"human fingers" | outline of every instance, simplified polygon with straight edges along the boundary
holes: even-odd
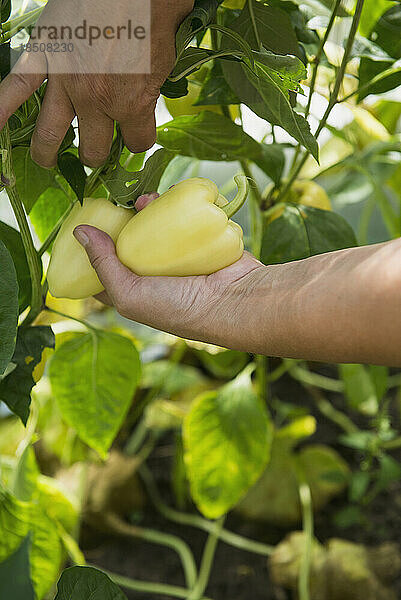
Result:
[[[113,306],[113,303],[108,294],[105,290],[104,291],[94,296],[95,300],[96,299],[103,304],[107,305],[108,306]]]
[[[10,117],[40,86],[46,77],[47,73],[46,63],[35,57],[25,54],[16,64],[13,71],[0,83],[0,131],[5,125]]]
[[[142,102],[140,102],[127,114],[118,119],[125,144],[130,151],[136,153],[145,151],[152,147],[156,140],[156,129],[155,110],[156,102],[149,102],[144,106]]]
[[[106,290],[107,296],[102,295],[101,300],[108,300],[120,311],[122,304],[130,293],[136,281],[141,279],[120,262],[117,256],[115,246],[113,241],[108,234],[92,226],[86,225],[81,225],[74,230],[74,235],[86,251],[92,266],[96,271],[99,278]]]
[[[58,151],[63,140],[75,115],[74,109],[64,89],[59,85],[58,80],[50,78],[49,80],[46,92],[41,109],[32,138],[31,147],[31,156],[34,161],[42,167],[49,168],[56,166]]]
[[[81,111],[79,107],[77,109],[78,115],[80,144],[79,145],[79,150],[81,161],[86,165],[90,167],[95,168],[102,166],[106,161],[109,155],[113,141],[114,127],[114,121],[102,111],[88,107]]]
[[[135,208],[138,212],[142,210],[149,204],[160,196],[161,195],[156,192],[146,194],[139,196],[135,203]]]

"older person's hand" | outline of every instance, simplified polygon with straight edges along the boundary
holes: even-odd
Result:
[[[0,85],[0,130],[4,127],[8,119],[16,110],[48,78],[48,84],[44,100],[32,139],[31,152],[33,160],[43,167],[51,168],[56,165],[58,149],[74,117],[78,117],[80,140],[80,156],[83,163],[91,167],[100,167],[107,158],[111,147],[115,121],[120,124],[126,146],[133,152],[141,152],[151,147],[155,143],[156,133],[154,111],[161,87],[174,66],[175,58],[175,33],[180,23],[193,7],[193,0],[150,0],[151,14],[151,67],[149,73],[134,73],[127,63],[132,59],[117,39],[109,40],[95,53],[96,69],[86,63],[89,53],[74,40],[75,48],[73,52],[25,52],[12,71]],[[107,0],[49,0],[37,25],[50,32],[50,26],[79,21],[82,15],[99,14],[103,9],[105,16],[112,10],[114,21],[120,14],[122,24],[130,13],[133,0],[118,0],[112,4]],[[111,66],[118,59],[121,69],[117,74]],[[45,41],[51,42],[49,32]]]
[[[88,225],[81,225],[75,229],[75,236],[83,245],[106,290],[97,297],[102,301],[113,306],[125,317],[183,337],[212,343],[235,349],[275,356],[281,356],[333,362],[361,362],[401,366],[401,302],[401,239],[376,245],[337,251],[286,264],[266,266],[247,253],[236,263],[212,275],[188,277],[139,277],[123,265],[117,257],[114,244],[108,235]],[[135,205],[139,211],[158,195],[154,194],[139,198]]]

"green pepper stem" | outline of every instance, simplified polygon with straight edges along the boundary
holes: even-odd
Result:
[[[225,206],[221,207],[221,208],[226,214],[229,219],[242,207],[245,202],[248,195],[249,189],[249,185],[248,178],[244,175],[241,174],[234,177],[234,179],[238,187],[238,191],[234,199],[230,203]]]

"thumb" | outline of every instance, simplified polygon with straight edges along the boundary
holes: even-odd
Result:
[[[79,225],[73,232],[75,237],[87,252],[90,262],[113,303],[117,305],[122,297],[124,296],[124,292],[135,280],[139,278],[120,262],[117,256],[114,242],[108,234],[92,226],[86,225]]]

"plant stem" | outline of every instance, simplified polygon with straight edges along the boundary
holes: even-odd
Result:
[[[173,586],[166,584],[151,582],[144,582],[126,577],[101,569],[105,573],[118,585],[124,588],[140,592],[170,596],[185,599],[188,595],[188,590],[184,588],[176,586]],[[204,597],[202,600],[211,600]]]
[[[330,17],[330,19],[326,30],[324,36],[321,41],[317,52],[313,62],[313,69],[308,100],[307,105],[305,111],[305,118],[307,118],[310,112],[311,104],[316,82],[317,74],[323,52],[324,47],[327,41],[335,20],[337,12],[342,0],[336,0],[336,2]]]
[[[148,433],[148,428],[145,417],[142,417],[140,421],[137,424],[133,433],[126,444],[124,450],[125,453],[131,456],[135,455],[140,449],[144,443]]]
[[[214,558],[225,517],[224,517],[213,523],[213,531],[209,535],[205,547],[203,555],[198,579],[192,591],[188,596],[188,600],[200,600],[203,596],[209,581]]]
[[[282,362],[275,370],[270,372],[267,376],[267,381],[270,383],[274,382],[278,380],[286,373],[290,370],[290,365],[283,361]]]
[[[234,178],[237,185],[238,189],[237,193],[234,199],[226,205],[221,207],[221,210],[226,213],[227,216],[230,220],[238,210],[242,207],[246,200],[248,196],[249,190],[249,181],[247,177],[243,175],[239,175]]]
[[[325,126],[332,110],[338,101],[338,96],[344,76],[346,68],[353,45],[359,22],[364,2],[364,0],[357,0],[356,6],[351,25],[350,31],[344,53],[344,55],[335,80],[334,87],[329,100],[328,105],[315,133],[317,139]],[[293,183],[300,173],[310,154],[309,150],[306,150],[301,160],[298,165],[294,170],[285,185],[276,202],[278,202],[285,198]]]
[[[157,510],[166,518],[172,521],[180,524],[198,528],[210,533],[214,527],[213,523],[199,516],[181,512],[174,509],[165,504],[162,499],[150,471],[144,463],[139,467],[139,472],[151,501]],[[259,542],[254,541],[224,529],[220,531],[220,540],[226,543],[242,550],[265,556],[270,556],[275,548]]]
[[[201,67],[212,59],[228,57],[233,56],[234,53],[233,50],[228,50],[226,51],[220,51],[215,54],[202,59],[188,67],[178,74],[173,76],[169,76],[168,80],[174,83],[185,77],[190,74],[195,70]],[[241,58],[247,56],[243,51],[237,50],[239,51],[235,51],[235,55],[237,55]]]
[[[393,239],[399,237],[400,233],[399,219],[394,209],[384,191],[381,185],[377,182],[375,177],[364,167],[359,165],[354,168],[364,175],[368,180],[372,186],[375,194],[374,197],[379,207],[384,222],[389,234]]]
[[[320,391],[315,388],[308,387],[306,387],[314,400],[317,407],[320,412],[347,433],[355,433],[359,431],[358,427],[353,422],[346,414],[334,408],[330,402],[326,399]]]
[[[94,326],[90,324],[86,321],[80,319],[64,313],[55,309],[44,306],[44,310],[45,310],[52,313],[69,320],[72,320],[82,325],[93,333],[97,334],[98,333],[98,329]]]
[[[197,577],[197,571],[194,559],[191,551],[186,543],[175,535],[168,534],[147,528],[138,528],[138,532],[137,537],[150,542],[169,547],[177,553],[181,560],[184,571],[186,584],[190,590],[196,585]]]
[[[255,359],[257,367],[256,370],[256,375],[257,379],[259,396],[264,404],[267,404],[268,400],[269,392],[269,387],[268,368],[268,364],[269,360],[267,356],[263,355],[256,355]]]
[[[387,450],[392,450],[401,448],[401,437],[398,437],[388,441],[382,443],[381,447]]]
[[[337,0],[331,14],[330,19],[323,38],[320,42],[316,55],[313,61],[313,68],[307,103],[305,110],[305,120],[309,115],[312,101],[315,88],[318,70],[323,52],[324,47],[327,41],[335,20],[337,12],[342,0]],[[289,170],[290,178],[296,167],[299,154],[302,146],[298,144]]]
[[[13,210],[20,231],[30,273],[32,290],[31,295],[30,311],[23,324],[28,325],[38,316],[42,309],[43,305],[42,290],[41,286],[42,270],[40,258],[35,249],[26,214],[16,186],[16,181],[12,159],[12,152],[9,128],[8,123],[0,133],[0,150],[2,161],[2,174],[3,182]]]
[[[263,199],[249,166],[248,162],[244,160],[240,160],[241,167],[249,182],[251,191],[250,198],[251,225],[252,229],[252,252],[258,259],[260,255],[263,229],[261,208]]]
[[[357,0],[356,6],[351,25],[350,31],[345,49],[344,54],[334,85],[333,91],[330,96],[330,100],[323,117],[320,122],[315,135],[317,138],[324,127],[331,112],[331,111],[338,101],[338,96],[344,76],[349,57],[351,53],[360,19],[362,10],[364,4],[364,0]]]
[[[300,467],[298,468],[299,489],[299,494],[302,510],[302,516],[303,528],[305,539],[305,545],[304,552],[301,559],[298,583],[298,594],[300,600],[310,600],[310,576],[312,557],[312,549],[314,530],[312,501],[310,488]]]
[[[337,101],[338,104],[345,102],[355,95],[365,91],[386,77],[401,71],[401,66],[399,67],[391,67],[385,70],[378,74],[369,81],[358,88],[344,97]]]
[[[262,47],[262,44],[260,39],[259,32],[257,26],[256,21],[253,4],[253,0],[248,0],[248,2],[247,6],[250,14],[253,32],[255,36],[259,51]]]
[[[289,371],[292,377],[302,383],[313,386],[333,392],[342,393],[344,390],[344,385],[342,381],[331,378],[312,372],[305,368],[303,368],[290,358],[284,361],[290,364]]]

